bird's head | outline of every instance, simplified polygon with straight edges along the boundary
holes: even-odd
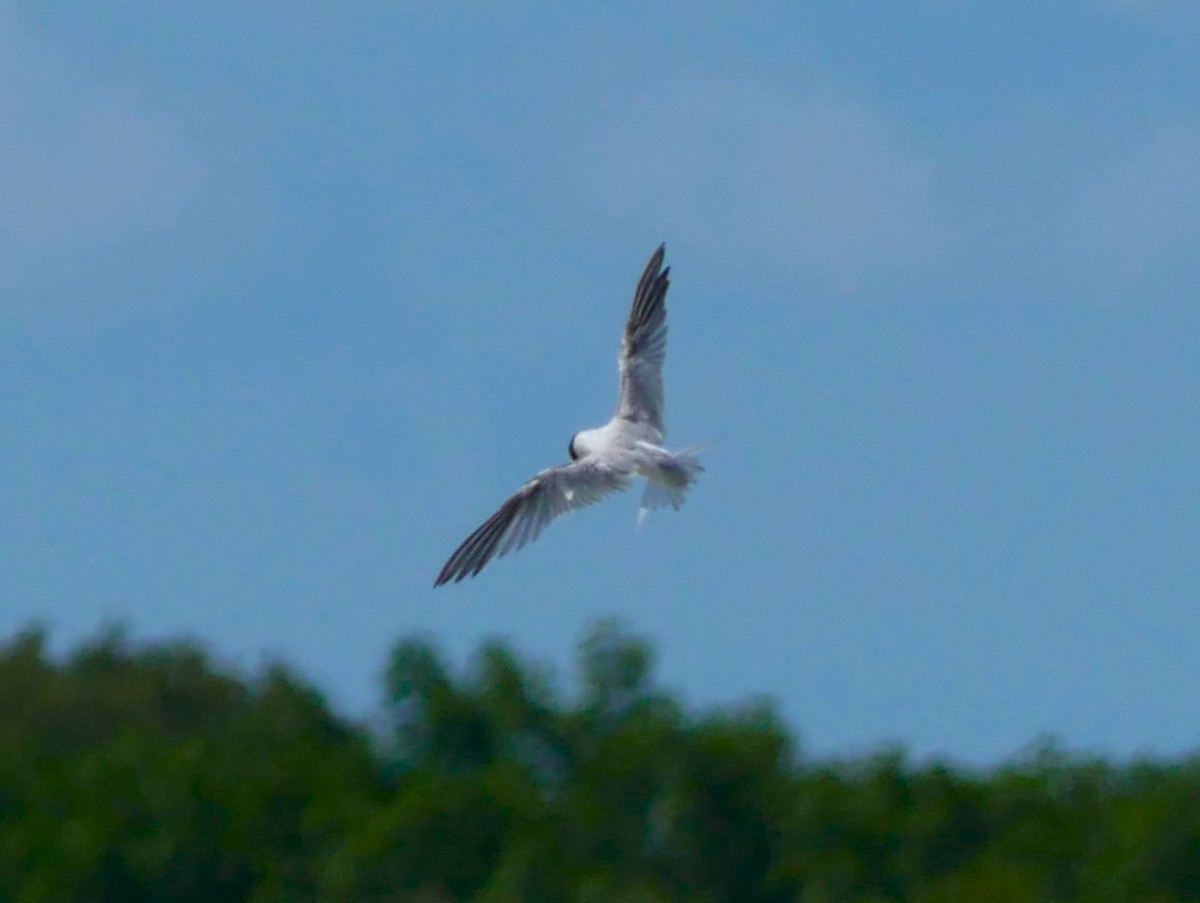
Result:
[[[577,461],[593,453],[602,439],[601,431],[594,429],[585,429],[574,434],[568,446],[568,453],[573,461]]]

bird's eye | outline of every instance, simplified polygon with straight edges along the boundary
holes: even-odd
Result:
[[[573,461],[578,459],[578,457],[574,445],[574,436],[570,442],[568,448],[568,452],[569,456]]]

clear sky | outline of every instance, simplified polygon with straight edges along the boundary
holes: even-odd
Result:
[[[312,2],[166,4],[0,2],[0,634],[41,620],[62,649],[117,619],[145,640],[188,634],[247,667],[278,655],[297,665],[347,713],[373,712],[387,649],[402,635],[428,634],[459,660],[492,634],[565,669],[584,627],[611,614],[658,644],[661,681],[699,705],[772,695],[811,753],[855,754],[898,741],[918,754],[992,763],[1048,732],[1072,748],[1117,755],[1178,753],[1200,745],[1200,348],[1200,5],[1183,1],[858,4]],[[573,431],[606,421],[616,400],[615,355],[632,288],[650,251],[665,239],[672,268],[667,424],[676,446],[724,436],[684,512],[658,514],[635,533],[637,492],[569,517],[474,581],[433,591],[432,580],[457,543],[533,472],[563,460]]]

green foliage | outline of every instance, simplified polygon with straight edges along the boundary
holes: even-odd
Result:
[[[387,901],[739,903],[1071,901],[1175,903],[1200,900],[1200,759],[1119,765],[1069,756],[1048,742],[987,773],[911,762],[898,750],[846,762],[805,761],[769,702],[696,713],[656,685],[651,644],[604,621],[579,643],[577,686],[560,688],[549,672],[500,642],[485,643],[465,669],[456,669],[426,640],[397,643],[386,671],[383,728],[374,733],[333,713],[318,692],[281,664],[251,678],[219,665],[191,643],[132,644],[120,630],[110,630],[61,659],[49,655],[43,632],[29,629],[0,649],[0,901]]]
[[[316,692],[280,666],[253,683],[215,668],[202,651],[188,644],[164,644],[134,650],[119,631],[110,631],[57,664],[48,659],[40,632],[22,634],[0,653],[0,899],[27,901],[92,900],[259,900],[312,899],[321,849],[372,803],[379,788],[378,767],[365,736],[334,717]]]

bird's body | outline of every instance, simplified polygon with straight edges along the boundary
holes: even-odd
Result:
[[[537,538],[548,523],[560,515],[591,504],[613,492],[626,489],[632,476],[641,476],[647,480],[638,522],[653,508],[669,506],[678,511],[688,489],[703,469],[693,450],[672,453],[664,446],[662,369],[666,344],[666,294],[669,287],[669,269],[662,266],[665,249],[661,245],[650,259],[637,286],[619,357],[620,393],[616,412],[608,424],[576,433],[567,447],[572,462],[542,471],[525,484],[457,548],[439,574],[434,586],[476,575],[491,559],[508,553]]]

